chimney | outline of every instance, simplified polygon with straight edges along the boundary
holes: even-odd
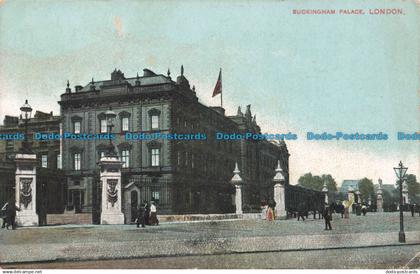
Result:
[[[83,89],[83,87],[79,85],[76,85],[75,88],[75,92],[78,92]]]

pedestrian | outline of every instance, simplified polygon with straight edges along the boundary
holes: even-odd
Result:
[[[261,218],[262,220],[266,220],[267,216],[268,205],[267,204],[265,200],[264,199],[261,203]]]
[[[347,219],[349,218],[349,209],[351,205],[351,202],[349,200],[345,200],[344,202],[343,200],[344,214],[344,218]]]
[[[136,223],[138,229],[140,225],[140,223],[142,228],[146,227],[145,226],[145,215],[146,209],[145,204],[142,203],[138,208],[137,212],[137,216]]]
[[[412,217],[414,217],[415,209],[415,204],[410,204],[410,209]]]
[[[157,218],[157,209],[155,205],[155,202],[153,201],[151,201],[150,210],[150,217],[149,221],[150,225],[159,225],[159,222]]]
[[[272,207],[268,206],[267,209],[266,216],[266,220],[269,221],[273,221],[274,217],[274,212]]]
[[[16,216],[16,211],[20,211],[20,208],[16,206],[14,201],[15,200],[11,199],[8,204],[7,209],[7,223],[6,227],[8,230],[10,225],[14,231],[16,228],[16,224],[15,220]]]
[[[363,204],[361,209],[363,216],[366,216],[367,210],[367,208],[365,204]]]
[[[328,205],[325,206],[327,207],[325,207],[323,216],[325,221],[325,230],[332,230],[331,222],[332,218],[331,210],[330,209]]]
[[[305,220],[304,216],[306,215],[305,210],[305,204],[304,206],[303,202],[301,202],[298,207],[298,218],[297,220],[299,221],[301,217],[303,222]]]
[[[148,201],[144,202],[145,211],[144,215],[145,213],[144,217],[145,221],[145,225],[150,225],[149,216],[150,218],[150,207],[148,202],[146,202]]]
[[[8,202],[6,202],[1,209],[2,226],[1,228],[5,228],[7,223],[7,214]]]

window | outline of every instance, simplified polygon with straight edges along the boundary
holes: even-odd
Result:
[[[57,169],[62,169],[62,161],[61,154],[57,154]]]
[[[157,115],[152,115],[151,118],[151,128],[154,129],[159,129],[159,116]]]
[[[181,164],[182,159],[181,158],[181,153],[179,150],[177,153],[177,165],[180,166]]]
[[[185,151],[185,160],[184,165],[187,166],[188,166],[188,153],[189,152]]]
[[[74,153],[73,157],[74,169],[75,170],[80,170],[81,168],[81,154],[79,153]]]
[[[13,141],[9,140],[6,140],[6,151],[9,152],[13,152],[14,148],[14,144]]]
[[[156,190],[155,190],[151,192],[151,200],[156,202],[158,203],[160,199],[160,192]]]
[[[102,151],[100,153],[100,158],[101,158],[105,157],[105,153],[106,152]]]
[[[107,131],[107,123],[106,119],[101,119],[100,122],[100,132],[102,133],[106,133]]]
[[[154,166],[160,166],[160,149],[158,148],[154,148],[152,149],[151,150],[151,165]]]
[[[46,168],[48,167],[48,156],[47,154],[43,154],[42,156],[41,154],[41,167]]]
[[[123,150],[121,153],[121,160],[123,163],[122,168],[128,168],[129,166],[129,150]]]
[[[75,134],[79,134],[81,130],[81,122],[79,121],[75,121],[73,125],[73,131]]]
[[[121,121],[122,131],[129,131],[129,118],[127,117],[123,117]]]

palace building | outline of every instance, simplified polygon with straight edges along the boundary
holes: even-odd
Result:
[[[251,105],[247,106],[243,113],[239,107],[236,115],[227,116],[223,107],[208,107],[198,101],[195,89],[189,82],[181,67],[181,74],[175,79],[171,78],[169,71],[167,75],[157,74],[148,69],[143,69],[143,75],[129,78],[119,70],[114,70],[109,80],[93,81],[84,86],[76,86],[71,90],[69,82],[59,101],[61,117],[41,113],[35,114],[34,119],[43,119],[44,128],[31,130],[48,133],[99,134],[109,135],[105,113],[110,108],[117,114],[112,131],[115,137],[112,142],[122,163],[122,192],[123,212],[128,223],[134,220],[134,214],[138,205],[144,201],[156,201],[160,214],[226,213],[234,212],[234,188],[230,181],[237,161],[244,182],[243,191],[243,203],[245,212],[259,211],[261,200],[270,200],[273,196],[273,178],[277,162],[279,159],[288,184],[288,164],[289,154],[284,141],[277,142],[264,140],[216,140],[216,132],[233,133],[262,133],[251,110]],[[80,140],[67,138],[60,141],[39,141],[39,147],[48,149],[37,152],[41,167],[62,168],[65,175],[66,194],[63,203],[67,210],[83,213],[92,213],[93,222],[98,224],[101,204],[101,189],[98,162],[109,146],[109,139]],[[125,133],[142,134],[194,134],[201,133],[207,137],[203,140],[185,140],[163,139],[126,140]],[[18,118],[8,118],[1,130],[10,129],[12,121],[15,129],[18,125]],[[4,158],[17,148],[5,143],[2,148]]]

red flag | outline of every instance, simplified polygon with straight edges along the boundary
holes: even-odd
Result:
[[[222,93],[222,79],[221,68],[220,70],[217,82],[214,89],[212,97],[216,96],[217,95]]]

